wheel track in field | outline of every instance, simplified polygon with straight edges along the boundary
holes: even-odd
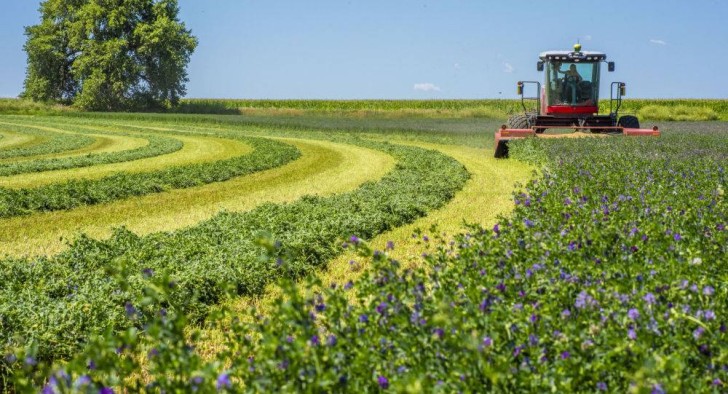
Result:
[[[9,255],[48,255],[57,253],[65,248],[66,242],[80,232],[96,237],[108,237],[112,228],[123,225],[134,232],[142,234],[172,230],[192,225],[208,218],[222,210],[239,211],[250,210],[263,203],[282,203],[296,200],[304,195],[315,194],[325,196],[348,191],[355,189],[365,182],[379,179],[394,167],[394,159],[386,153],[352,145],[327,141],[281,138],[278,140],[296,146],[303,154],[301,158],[280,167],[234,178],[225,182],[214,183],[187,189],[180,189],[93,206],[84,207],[63,211],[48,212],[0,220],[0,250]]]

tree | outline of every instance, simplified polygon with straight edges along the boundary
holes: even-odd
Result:
[[[72,103],[84,109],[97,110],[109,110],[162,107],[177,104],[186,91],[185,86],[187,79],[186,67],[198,41],[178,18],[179,10],[177,0],[45,0],[40,5],[41,24],[26,28],[27,41],[24,47],[29,57],[23,96],[36,100]]]

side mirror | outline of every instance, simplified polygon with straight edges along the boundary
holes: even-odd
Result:
[[[622,96],[626,95],[626,84],[622,83],[620,85],[620,96]]]
[[[537,71],[543,71],[544,69],[544,62],[542,61],[538,61],[537,64]]]
[[[521,82],[519,81],[517,85],[517,94],[519,95],[523,95],[524,87],[523,82]]]
[[[608,62],[608,71],[611,72],[615,71],[615,62]]]

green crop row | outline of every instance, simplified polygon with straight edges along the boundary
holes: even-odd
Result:
[[[70,134],[52,131],[42,130],[31,127],[19,126],[12,124],[4,123],[0,123],[1,129],[28,135],[34,136],[39,140],[30,146],[14,147],[0,150],[0,159],[6,159],[32,156],[37,155],[58,153],[71,150],[82,148],[91,144],[94,142],[94,138],[89,136],[74,134]]]
[[[387,152],[399,160],[396,168],[378,182],[370,182],[351,192],[326,198],[306,197],[294,203],[277,205],[267,204],[246,213],[222,213],[192,228],[172,233],[161,233],[140,237],[120,229],[110,240],[98,241],[83,238],[74,243],[67,252],[52,258],[0,261],[0,354],[12,354],[24,345],[35,350],[35,360],[46,361],[73,355],[92,333],[99,333],[110,327],[118,330],[141,322],[126,315],[152,311],[147,306],[135,303],[136,297],[142,295],[146,277],[167,274],[174,283],[169,305],[185,305],[181,308],[193,320],[203,319],[209,306],[218,303],[229,288],[237,295],[260,294],[266,284],[282,277],[295,278],[311,273],[342,250],[342,233],[370,237],[413,220],[444,204],[462,187],[469,174],[454,160],[433,151],[387,144],[350,140],[350,142]],[[122,288],[111,273],[123,269],[128,282]],[[4,359],[0,362],[6,370],[20,366]],[[267,252],[273,261],[261,257]]]
[[[90,153],[85,155],[59,158],[40,159],[20,162],[0,163],[0,176],[7,176],[26,173],[85,167],[95,165],[124,162],[171,153],[180,150],[184,145],[182,141],[176,139],[153,134],[113,133],[117,135],[131,136],[144,138],[150,142],[145,146],[134,149],[107,153]],[[99,130],[84,131],[76,128],[75,132],[99,134]]]
[[[61,183],[26,189],[14,189],[0,188],[0,217],[11,217],[41,211],[63,210],[85,205],[92,205],[129,197],[161,192],[166,190],[192,187],[208,183],[224,181],[233,177],[280,166],[299,157],[300,153],[295,147],[268,139],[236,137],[250,144],[255,150],[250,154],[210,163],[194,164],[141,173],[119,173],[96,180],[88,179],[76,179]]]
[[[224,214],[189,234],[205,229],[203,250],[192,246],[184,253],[140,247],[140,239],[123,233],[112,242],[127,245],[127,254],[120,258],[108,243],[80,243],[108,262],[126,266],[137,275],[123,276],[122,283],[146,289],[137,301],[126,306],[130,321],[144,321],[147,335],[136,335],[135,331],[97,336],[81,355],[54,370],[49,388],[66,387],[82,380],[84,387],[126,386],[132,390],[356,392],[392,391],[495,392],[724,392],[728,383],[728,170],[728,133],[722,128],[693,132],[685,127],[656,138],[532,139],[512,143],[512,157],[542,164],[542,173],[514,194],[515,210],[491,229],[474,228],[451,241],[432,234],[421,234],[427,268],[404,269],[381,252],[371,253],[375,266],[354,284],[307,284],[307,293],[290,284],[271,312],[247,324],[231,311],[223,321],[222,352],[205,362],[187,343],[184,329],[190,296],[182,299],[178,271],[197,264],[207,250],[221,248],[214,268],[227,267],[229,276],[239,274],[235,267],[222,265],[223,256],[249,250],[234,236],[220,229],[248,223],[242,216]],[[272,231],[258,243],[268,246],[270,258],[256,260],[257,268],[297,273],[306,248],[336,249],[336,243],[311,245],[309,240],[322,231],[318,221],[369,207],[346,200],[345,208],[310,217],[305,213],[316,208],[304,199],[300,211],[288,212],[293,237]],[[154,271],[144,285],[137,260],[187,262],[169,271]],[[221,275],[203,289],[233,288],[238,294],[246,291]],[[73,279],[48,289],[60,301],[78,281]],[[14,364],[25,377],[33,376],[33,366],[19,353]],[[149,352],[144,362],[115,353],[117,349]],[[418,196],[439,190],[438,183],[421,183]],[[146,379],[121,381],[116,376],[139,375],[143,363]],[[430,156],[427,164],[417,163],[443,180]],[[353,237],[346,244],[366,253],[366,245]],[[397,190],[378,197],[388,201],[406,196]],[[118,317],[124,314],[124,296],[118,294],[116,305]],[[12,264],[16,272],[31,272],[33,264]],[[35,273],[15,274],[24,280],[42,274],[39,267]],[[358,234],[354,226],[337,230],[344,235]],[[215,299],[221,295],[202,291],[194,296]],[[98,264],[99,258],[73,260]],[[298,227],[297,215],[302,215],[305,224]],[[44,309],[35,312],[42,317],[50,314]],[[36,376],[49,376],[46,368]],[[301,250],[292,256],[284,250]]]

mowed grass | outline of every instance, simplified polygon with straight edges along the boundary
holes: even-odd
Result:
[[[134,173],[155,171],[175,166],[212,162],[243,155],[252,152],[250,146],[238,140],[208,136],[196,135],[181,135],[173,137],[180,140],[185,144],[179,151],[164,155],[126,162],[105,164],[87,167],[18,175],[0,178],[0,187],[17,188],[29,188],[81,178],[88,179],[98,179],[119,172],[125,172]]]
[[[0,141],[0,150],[10,149],[25,148],[39,144],[46,140],[44,137],[36,135],[31,135],[9,130],[0,129],[0,133],[4,136]]]
[[[282,138],[281,141],[295,145],[302,153],[302,158],[281,167],[245,176],[238,177],[226,182],[214,183],[188,189],[181,189],[95,206],[84,207],[71,210],[41,213],[23,217],[12,218],[0,221],[0,250],[9,255],[52,255],[66,248],[66,242],[82,232],[93,237],[105,237],[111,234],[111,228],[123,226],[139,234],[173,230],[192,225],[210,217],[222,210],[233,211],[249,210],[265,202],[282,203],[293,201],[305,195],[319,195],[324,196],[353,190],[365,182],[379,179],[392,169],[395,163],[393,158],[385,153],[357,146],[327,141]]]
[[[14,163],[53,158],[62,158],[86,155],[89,154],[97,154],[110,153],[140,148],[149,144],[149,141],[145,138],[120,135],[96,134],[87,134],[95,139],[94,143],[85,147],[79,149],[68,151],[42,155],[28,156],[17,158],[10,158],[0,159],[0,163]]]

